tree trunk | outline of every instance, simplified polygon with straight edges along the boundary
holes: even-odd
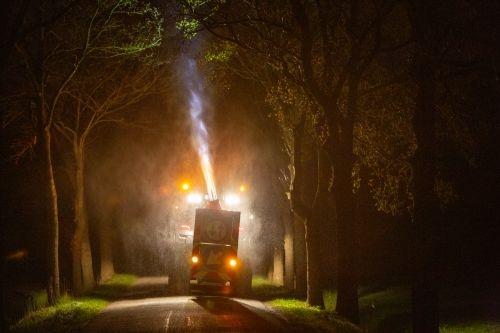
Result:
[[[337,245],[338,264],[337,285],[338,290],[336,308],[337,313],[347,318],[352,322],[356,323],[359,321],[358,306],[357,283],[357,270],[354,252],[356,250],[354,236],[354,228],[351,174],[352,169],[347,166],[345,167],[337,167],[335,174],[335,193],[337,209],[337,235],[336,239]]]
[[[293,212],[294,237],[294,271],[295,279],[294,284],[295,296],[299,298],[304,298],[307,294],[307,275],[305,249],[305,225],[302,219]]]
[[[439,210],[434,189],[435,171],[434,156],[434,131],[433,88],[433,74],[426,70],[420,79],[418,103],[414,121],[414,129],[417,139],[418,146],[414,159],[414,236],[413,253],[414,267],[412,299],[413,321],[413,333],[428,333],[439,332],[438,301],[438,276],[437,272],[439,255],[438,246],[439,233],[438,220]]]
[[[307,301],[309,305],[324,307],[321,283],[321,265],[319,237],[321,230],[320,226],[321,222],[321,208],[325,208],[320,203],[324,198],[322,178],[324,169],[323,160],[319,151],[318,156],[317,165],[318,169],[316,187],[316,195],[312,207],[303,202],[302,193],[304,174],[304,168],[302,162],[302,149],[304,130],[306,122],[305,114],[303,114],[299,123],[295,126],[293,131],[294,141],[294,153],[293,157],[295,173],[292,187],[291,196],[292,210],[303,221],[304,227],[306,271]],[[300,277],[296,273],[297,279]]]
[[[330,164],[322,148],[317,148],[317,173],[316,192],[311,211],[305,225],[306,252],[307,254],[307,300],[310,305],[319,306],[324,309],[322,281],[322,273],[323,269],[321,255],[321,245],[322,227],[326,218],[324,211],[327,206],[328,186],[328,180],[331,175],[331,171]]]
[[[415,76],[417,85],[416,108],[413,120],[413,127],[417,143],[413,164],[414,178],[413,188],[414,194],[414,216],[413,269],[414,267],[412,299],[413,333],[439,333],[438,299],[439,235],[439,212],[438,199],[434,189],[436,176],[435,153],[436,140],[435,125],[435,65],[432,53],[432,47],[428,44],[432,34],[427,23],[432,22],[429,16],[431,4],[418,5],[413,8],[412,23],[417,43],[417,51],[415,61]]]
[[[60,296],[59,258],[59,231],[58,208],[58,200],[52,161],[51,138],[50,128],[45,127],[40,138],[43,158],[43,163],[47,186],[47,204],[49,233],[48,242],[48,269],[49,273],[48,282],[48,296],[50,304],[54,304]]]
[[[283,254],[284,250],[282,244],[280,244],[274,248],[273,272],[273,277],[272,281],[276,284],[281,286],[283,285],[284,267]]]
[[[93,288],[95,284],[94,282],[91,249],[88,224],[85,207],[84,167],[83,145],[76,143],[74,145],[75,169],[75,195],[74,199],[75,219],[75,230],[73,240],[73,261],[72,265],[73,269],[73,286],[76,294],[80,294]]]
[[[320,243],[317,241],[320,236],[320,230],[318,225],[321,221],[315,213],[311,218],[306,221],[305,226],[306,255],[307,261],[307,304],[314,306],[324,307],[321,282],[321,269],[322,271],[320,256]]]
[[[34,59],[34,73],[35,79],[39,88],[37,99],[38,105],[38,138],[40,141],[39,147],[43,163],[42,163],[45,185],[44,200],[47,200],[46,211],[46,215],[48,228],[47,261],[48,276],[47,281],[47,290],[48,300],[50,304],[54,304],[60,296],[59,257],[59,233],[58,200],[57,191],[52,160],[51,130],[52,126],[52,120],[46,108],[46,95],[44,79],[44,61],[45,57],[44,50],[44,42],[45,32],[43,26],[40,25],[39,36],[35,37],[36,43],[34,50],[35,54]],[[43,22],[43,4],[40,0],[39,6],[35,6],[37,13],[36,17],[37,23]]]
[[[88,226],[88,222],[85,222],[84,231],[82,241],[82,254],[81,258],[82,272],[82,285],[84,291],[88,291],[95,287],[95,279],[93,271],[92,252],[91,248],[89,230]]]
[[[284,286],[289,290],[294,290],[294,240],[293,215],[289,208],[289,204],[287,208],[284,212],[283,220],[284,226],[284,243],[285,261],[284,282]]]
[[[99,235],[99,248],[100,262],[99,281],[103,282],[110,279],[114,274],[113,254],[112,249],[112,234],[111,230],[110,221],[105,221],[102,217],[99,223],[98,229]]]
[[[349,89],[347,99],[347,117],[341,120],[341,128],[336,134],[337,139],[333,141],[336,145],[332,158],[334,165],[334,183],[333,190],[337,212],[337,235],[336,239],[338,256],[337,295],[336,312],[345,317],[354,323],[359,323],[358,290],[357,264],[356,255],[357,250],[355,229],[353,184],[352,175],[354,157],[353,152],[353,118],[357,112],[357,103],[358,99],[357,90],[357,81],[352,79],[349,83]]]

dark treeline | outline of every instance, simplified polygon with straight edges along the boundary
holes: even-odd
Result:
[[[438,332],[438,295],[440,284],[447,279],[450,248],[460,247],[457,230],[478,223],[476,235],[492,229],[493,217],[484,218],[485,212],[494,209],[482,207],[497,189],[474,195],[485,196],[481,210],[466,198],[471,193],[468,187],[487,174],[493,176],[497,163],[480,159],[489,143],[496,141],[498,93],[498,41],[498,5],[488,1],[471,3],[464,1],[294,1],[202,2],[184,2],[181,11],[185,18],[179,24],[188,39],[202,32],[209,34],[211,43],[205,59],[219,68],[220,76],[236,75],[256,84],[266,92],[273,119],[281,126],[283,148],[288,154],[287,183],[291,210],[305,225],[307,276],[307,300],[309,304],[323,306],[321,278],[324,265],[321,260],[325,246],[336,258],[337,312],[358,323],[358,289],[363,258],[360,227],[365,228],[374,209],[395,216],[405,225],[408,235],[398,251],[409,250],[407,271],[413,287],[413,328],[415,332]],[[325,222],[334,219],[334,240],[325,244],[320,241]]]
[[[496,209],[500,165],[498,155],[499,130],[500,6],[496,1],[369,0],[315,1],[114,1],[3,1],[0,58],[2,130],[2,266],[14,281],[43,283],[53,304],[64,291],[82,295],[120,270],[142,274],[168,274],[176,263],[160,235],[171,208],[165,208],[159,191],[162,184],[176,183],[178,175],[188,172],[201,177],[190,141],[178,60],[187,52],[196,59],[210,93],[211,131],[217,182],[223,186],[244,178],[252,186],[252,209],[261,221],[254,237],[262,242],[253,261],[254,271],[274,279],[314,306],[324,307],[323,290],[336,289],[336,313],[358,324],[360,287],[411,284],[413,332],[439,332],[439,291],[457,285],[477,292],[496,287],[498,221]],[[18,263],[3,263],[21,248],[29,254]]]

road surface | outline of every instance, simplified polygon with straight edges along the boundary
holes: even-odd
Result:
[[[111,303],[94,319],[83,328],[83,333],[118,332],[249,332],[289,332],[294,330],[286,321],[259,301],[215,296],[174,296],[170,297],[150,297],[116,301]],[[140,280],[137,289],[143,290],[148,289],[145,285],[155,285],[148,280]]]

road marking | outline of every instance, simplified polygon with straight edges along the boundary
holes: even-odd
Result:
[[[167,317],[166,315],[165,323],[164,332],[168,332],[170,320],[170,318],[173,312],[171,309],[168,313]]]

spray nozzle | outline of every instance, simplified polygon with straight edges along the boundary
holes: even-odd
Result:
[[[220,203],[221,202],[217,199],[213,200],[211,200],[207,201],[206,206],[206,208],[211,209],[217,210],[221,210],[222,209]]]

